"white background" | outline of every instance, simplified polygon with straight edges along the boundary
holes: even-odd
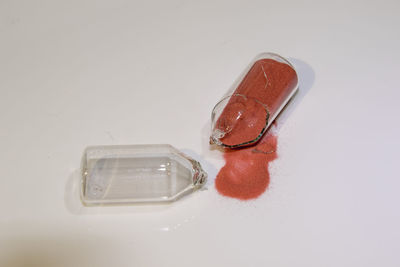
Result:
[[[179,1],[21,1],[1,0],[0,8],[0,267],[41,266],[330,266],[400,266],[400,177],[399,173],[400,147],[399,135],[400,93],[400,22],[399,1]],[[215,175],[224,162],[218,151],[210,152],[206,143],[211,109],[255,55],[266,50],[291,58],[299,71],[301,91],[280,119],[278,159],[271,165],[271,186],[258,200],[245,202],[219,196],[214,187]],[[78,171],[83,150],[87,145],[169,143],[199,159],[209,173],[207,188],[170,205],[94,208],[82,208],[77,195]]]

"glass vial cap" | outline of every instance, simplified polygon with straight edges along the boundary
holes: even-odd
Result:
[[[98,146],[88,147],[84,152],[82,163],[81,200],[86,205],[126,204],[135,203],[158,202],[168,202],[176,200],[185,195],[199,188],[206,182],[207,174],[201,167],[200,163],[182,153],[170,145],[162,145],[134,145],[112,146]]]

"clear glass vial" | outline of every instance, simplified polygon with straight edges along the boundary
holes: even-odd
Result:
[[[185,155],[170,145],[125,145],[123,146],[98,146],[88,147],[84,152],[82,164],[82,179],[81,196],[82,202],[86,205],[122,204],[152,202],[169,202],[174,200],[201,187],[206,181],[207,175],[198,162]]]

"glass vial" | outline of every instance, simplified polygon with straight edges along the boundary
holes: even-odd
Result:
[[[201,187],[206,181],[207,175],[198,162],[185,155],[170,145],[131,145],[129,146],[99,146],[89,147],[84,151],[82,166],[82,181],[81,196],[82,202],[86,205],[123,204],[147,202],[169,202],[174,200]]]
[[[280,112],[293,96],[298,88],[298,78],[295,69],[288,60],[276,54],[270,53],[263,53],[255,58],[233,86],[229,93],[220,101],[217,103],[212,112],[212,132],[210,138],[210,143],[214,143],[220,146],[231,148],[235,148],[254,144],[261,138]]]

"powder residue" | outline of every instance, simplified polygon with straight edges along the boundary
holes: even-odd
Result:
[[[225,196],[246,200],[256,198],[262,194],[268,187],[270,179],[269,171],[268,170],[270,162],[277,158],[277,136],[270,133],[268,133],[258,142],[256,146],[247,147],[242,149],[228,150],[223,154],[226,162],[218,174],[215,181],[215,185],[218,192]]]

